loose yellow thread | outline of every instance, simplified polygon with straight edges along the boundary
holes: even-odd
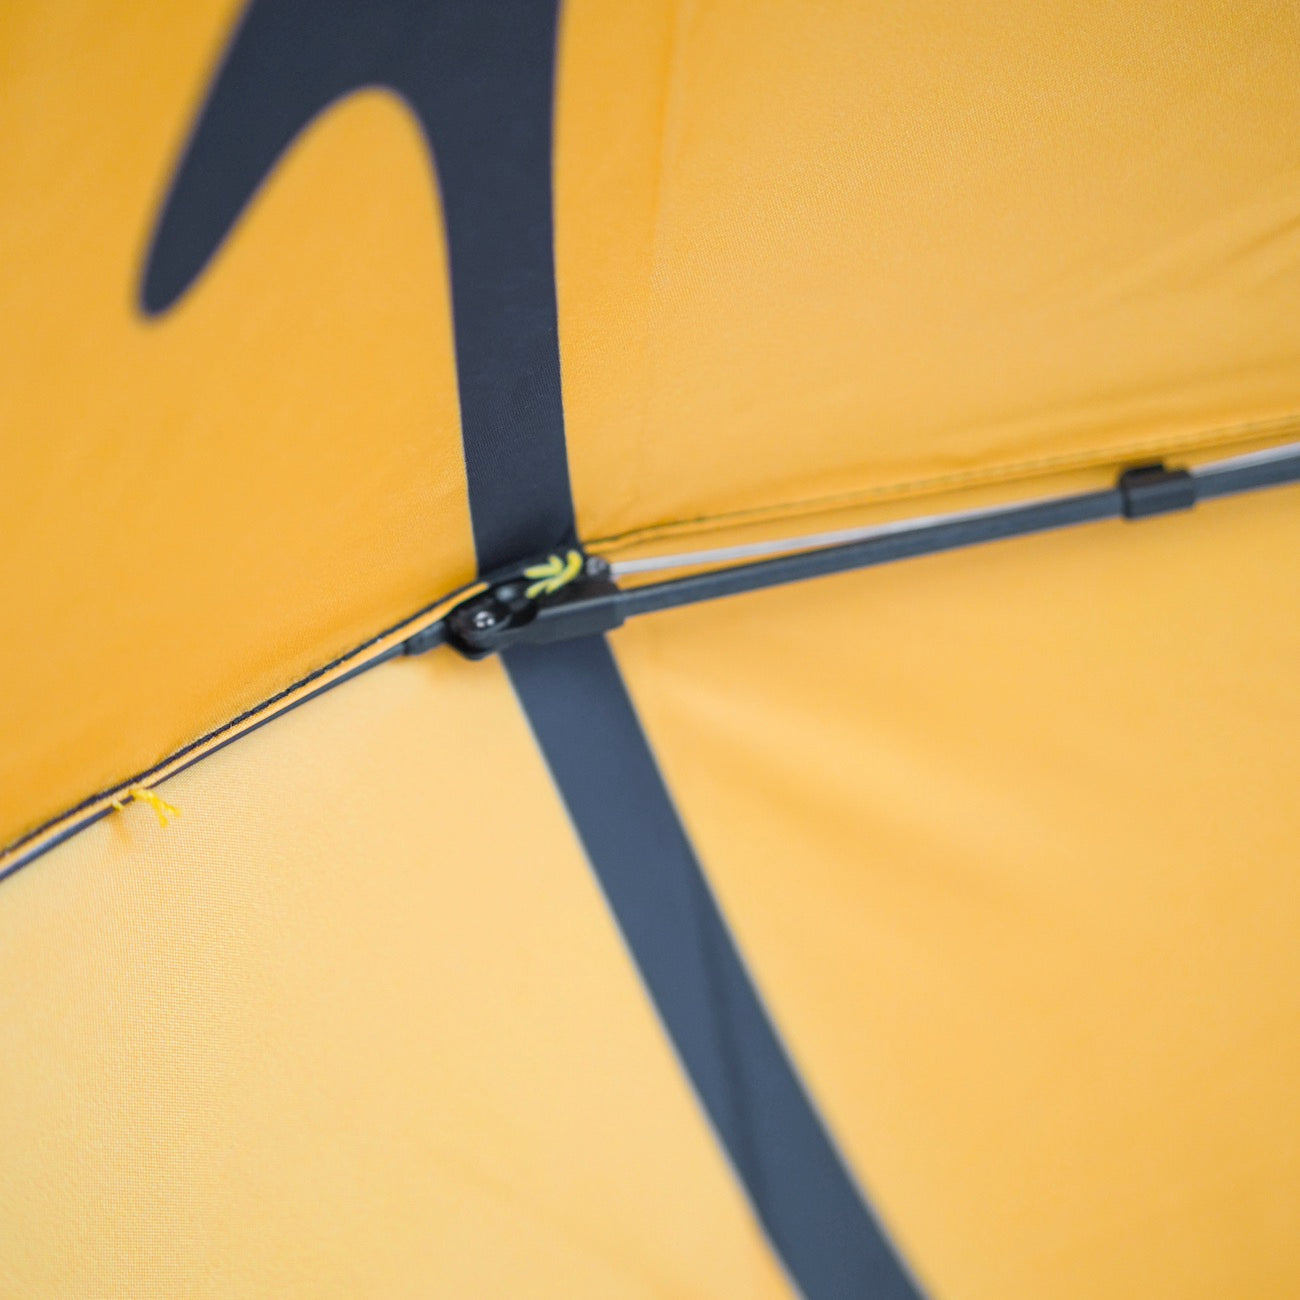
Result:
[[[583,563],[581,553],[571,549],[564,558],[557,554],[552,554],[544,563],[525,568],[524,577],[536,580],[525,591],[526,598],[533,599],[542,594],[553,594],[575,579],[582,570]]]
[[[161,798],[155,791],[139,785],[133,785],[127,790],[125,799],[112,801],[112,808],[117,811],[123,811],[128,802],[137,801],[145,803],[153,809],[161,826],[166,827],[169,823],[169,817],[179,817],[181,813],[179,808]]]

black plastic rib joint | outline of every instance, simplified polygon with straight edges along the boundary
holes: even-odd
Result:
[[[445,621],[445,640],[466,658],[479,659],[516,645],[548,643],[578,639],[611,631],[624,621],[619,589],[605,573],[594,576],[584,576],[565,586],[557,595],[540,599],[527,595],[523,581],[503,582],[454,608]]]
[[[1118,480],[1123,516],[1131,520],[1193,508],[1197,499],[1197,488],[1193,477],[1186,469],[1168,469],[1161,461],[1134,467],[1125,471]]]
[[[418,653],[444,640],[468,658],[480,658],[519,645],[574,640],[610,631],[631,617],[790,583],[1057,529],[1119,518],[1136,520],[1192,508],[1199,500],[1300,481],[1300,450],[1246,463],[1234,462],[1187,471],[1152,462],[1124,470],[1112,488],[1008,507],[983,514],[931,521],[909,529],[871,534],[839,545],[798,551],[728,567],[705,570],[623,590],[612,581],[608,563],[571,547],[566,558],[551,554],[528,566],[499,570],[488,578],[488,589],[455,607],[443,623],[407,641],[406,653]],[[579,564],[581,568],[569,576],[556,566]],[[536,574],[559,574],[551,583],[536,580]]]

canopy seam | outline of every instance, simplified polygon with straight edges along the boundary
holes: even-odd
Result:
[[[751,523],[773,522],[859,505],[911,499],[969,487],[993,486],[1062,471],[1103,467],[1135,457],[1214,449],[1275,436],[1280,438],[1300,430],[1300,411],[1284,416],[1172,437],[1140,439],[1115,446],[1020,460],[880,484],[850,491],[656,523],[586,541],[588,550],[611,556],[638,544],[666,538],[687,537]]]

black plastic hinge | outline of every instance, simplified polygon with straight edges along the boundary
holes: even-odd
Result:
[[[1168,469],[1161,461],[1130,468],[1121,474],[1117,484],[1121,497],[1121,512],[1125,518],[1136,519],[1189,509],[1195,505],[1197,497],[1195,479],[1186,469]]]
[[[497,580],[487,589],[450,610],[441,627],[445,641],[465,657],[476,660],[522,644],[538,644],[596,635],[620,626],[624,619],[622,593],[613,581],[607,562],[571,548],[567,553],[547,556],[504,579]]]

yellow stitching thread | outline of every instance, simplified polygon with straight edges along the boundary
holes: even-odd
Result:
[[[179,808],[163,799],[154,791],[140,785],[134,785],[128,788],[125,798],[111,800],[113,810],[121,812],[129,802],[143,802],[152,808],[158,819],[160,826],[166,827],[169,823],[169,817],[179,817],[181,813]]]
[[[577,550],[570,550],[564,558],[556,554],[550,555],[544,563],[528,567],[524,571],[524,576],[536,580],[525,591],[525,597],[532,600],[542,594],[553,594],[575,579],[582,570],[582,556]]]
[[[391,646],[426,628],[461,601],[486,590],[486,583],[480,580],[456,589],[418,615],[388,630],[321,669],[294,683],[266,701],[177,751],[155,767],[141,774],[141,779],[164,780],[174,772],[179,761],[184,765],[208,756],[214,747],[243,736],[252,727],[279,716],[296,702],[303,690],[315,685],[326,688],[333,685],[336,674],[354,668],[359,657]],[[14,858],[22,854],[23,861],[31,861],[49,848],[43,841],[58,833],[83,807],[62,814],[0,848],[0,873],[6,872]],[[98,807],[106,799],[109,807],[120,809],[126,804],[100,793],[95,799]]]

